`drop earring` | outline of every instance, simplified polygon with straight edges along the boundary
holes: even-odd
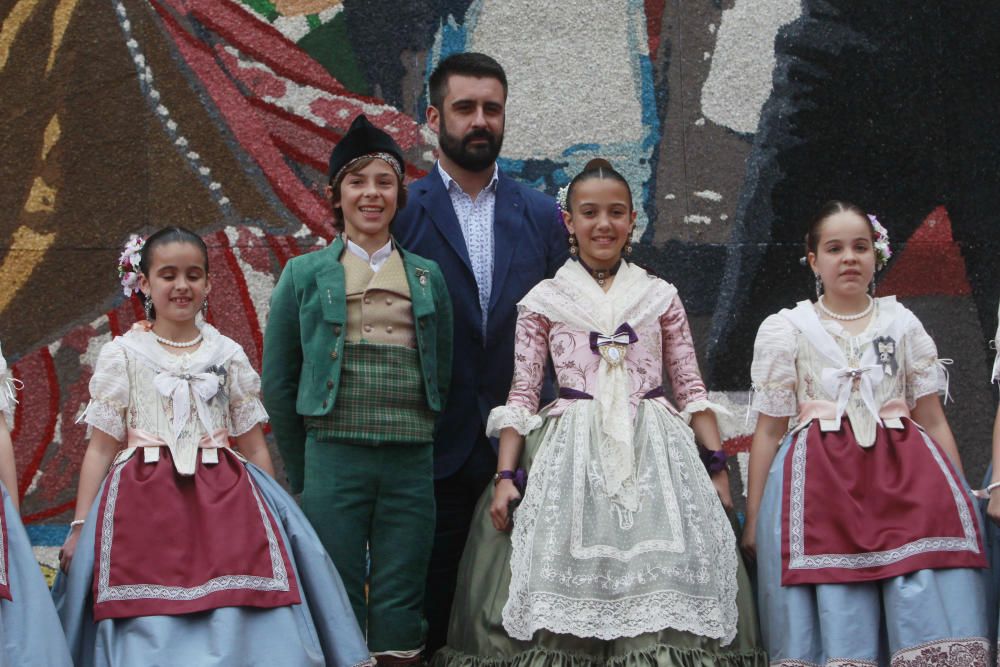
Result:
[[[144,308],[145,318],[147,321],[152,319],[152,313],[153,305],[151,299],[148,295],[144,295],[144,299],[143,308]]]
[[[817,300],[822,296],[823,292],[823,284],[819,274],[814,274],[815,278],[815,289]]]
[[[206,292],[201,309],[203,318],[207,321],[209,314],[209,310],[208,295]]]
[[[569,244],[569,253],[574,257],[578,255],[578,251],[577,240],[575,233],[570,233],[568,240]]]

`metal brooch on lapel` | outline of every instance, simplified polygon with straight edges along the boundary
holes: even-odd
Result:
[[[886,376],[894,376],[898,368],[896,357],[896,342],[890,336],[880,336],[874,338],[872,342],[880,364]]]
[[[427,276],[428,272],[424,269],[419,268],[414,270],[417,277],[418,281],[421,286],[426,286],[428,280]]]

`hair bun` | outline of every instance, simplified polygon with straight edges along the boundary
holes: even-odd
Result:
[[[599,169],[604,169],[612,171],[616,171],[609,161],[603,158],[593,158],[584,167],[583,171],[587,172]]]

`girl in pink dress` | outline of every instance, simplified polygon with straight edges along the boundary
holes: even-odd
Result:
[[[594,160],[570,183],[564,214],[574,255],[552,279],[541,282],[520,302],[515,341],[515,373],[507,404],[491,411],[486,432],[501,439],[495,486],[484,491],[462,561],[447,647],[436,654],[434,665],[618,665],[749,666],[766,664],[765,653],[756,647],[756,623],[725,505],[730,505],[729,483],[713,406],[701,378],[683,306],[674,287],[623,259],[635,219],[628,184],[605,160]],[[539,411],[540,388],[550,359],[559,385],[559,399]],[[664,395],[663,380],[669,379],[675,406]],[[707,448],[700,456],[695,437]]]

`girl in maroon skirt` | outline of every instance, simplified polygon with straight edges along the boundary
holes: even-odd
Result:
[[[888,234],[878,221],[853,204],[831,201],[815,218],[806,237],[808,263],[815,277],[818,298],[766,318],[758,332],[752,369],[757,422],[751,450],[744,549],[757,559],[762,630],[772,665],[890,665],[894,667],[928,664],[985,667],[990,651],[981,519],[963,475],[960,458],[938,395],[947,393],[947,378],[934,344],[914,314],[891,297],[873,298],[874,273],[889,259]]]
[[[76,666],[95,666],[156,664],[229,666],[272,665],[369,665],[370,657],[336,571],[295,502],[272,480],[273,468],[261,426],[268,419],[259,397],[260,379],[239,345],[195,317],[205,308],[210,288],[207,250],[201,238],[187,230],[171,226],[127,247],[120,266],[127,295],[136,287],[143,295],[151,326],[137,328],[101,347],[90,384],[91,400],[82,417],[92,432],[81,470],[75,518],[61,554],[61,567],[69,574],[57,584],[57,606]]]

